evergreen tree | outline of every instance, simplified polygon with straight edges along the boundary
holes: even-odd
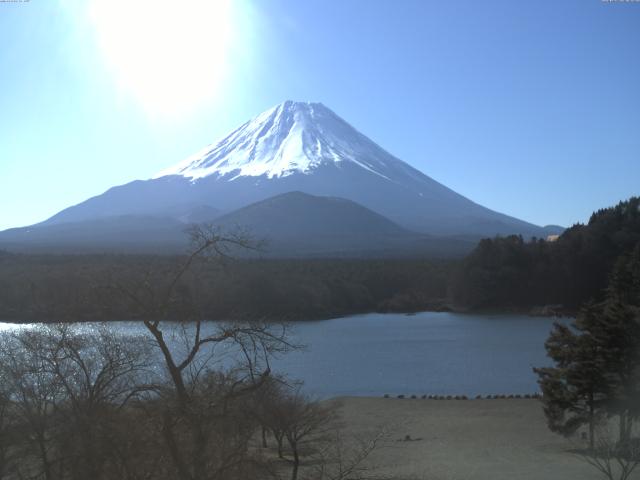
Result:
[[[569,437],[584,425],[588,425],[590,446],[593,448],[595,438],[594,434],[597,421],[604,413],[603,407],[607,400],[612,387],[605,371],[603,359],[599,352],[601,347],[593,337],[581,332],[582,325],[579,321],[571,327],[557,323],[545,344],[549,357],[555,361],[555,367],[539,368],[533,369],[539,377],[539,382],[543,395],[544,410],[549,428],[553,431]],[[595,306],[588,306],[582,312],[580,318],[587,323],[598,314]]]
[[[624,255],[617,261],[606,292],[606,299],[598,304],[589,304],[581,312],[571,327],[556,324],[545,345],[548,355],[556,363],[554,367],[533,369],[539,377],[539,383],[543,392],[544,410],[551,430],[569,436],[582,425],[589,424],[590,444],[593,449],[595,423],[599,418],[617,416],[619,420],[619,445],[628,445],[634,421],[640,418],[640,243],[630,254]]]
[[[640,243],[631,253],[620,257],[615,266],[607,292],[607,298],[602,307],[603,320],[598,332],[601,342],[608,347],[603,352],[606,359],[608,373],[615,390],[609,406],[610,411],[620,417],[620,443],[625,444],[629,441],[633,422],[640,417]]]

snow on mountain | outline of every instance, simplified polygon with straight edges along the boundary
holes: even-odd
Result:
[[[169,175],[181,175],[194,180],[212,175],[229,176],[228,180],[233,180],[241,176],[246,176],[274,178],[285,177],[297,172],[307,174],[323,164],[349,162],[381,177],[388,179],[384,172],[397,160],[322,104],[316,103],[286,101],[264,112],[241,126],[217,143],[211,145],[180,163],[156,174],[153,179]]]

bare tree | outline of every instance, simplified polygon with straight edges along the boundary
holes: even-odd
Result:
[[[274,375],[265,381],[261,388],[252,394],[252,400],[251,413],[260,426],[261,443],[263,448],[268,448],[267,434],[271,435],[276,443],[278,458],[285,459],[284,453],[285,447],[285,431],[290,421],[290,412],[287,408],[287,399],[293,388],[300,386],[300,383],[293,383],[285,377]]]
[[[109,461],[112,450],[110,441],[112,427],[117,421],[114,417],[119,409],[128,401],[137,390],[136,381],[144,375],[150,358],[143,342],[136,342],[134,337],[123,341],[109,329],[101,328],[88,334],[78,333],[67,325],[61,325],[47,330],[45,349],[39,352],[44,366],[58,382],[65,402],[59,406],[57,413],[61,422],[60,432],[63,438],[62,450],[69,477],[73,479],[100,478]]]
[[[288,412],[288,420],[284,426],[284,433],[292,455],[292,469],[291,480],[297,480],[301,457],[304,451],[304,447],[320,441],[327,435],[336,417],[336,405],[323,404],[316,401],[312,401],[299,390],[284,399],[284,407]]]
[[[302,392],[300,383],[291,385],[284,379],[270,379],[272,380],[257,398],[256,406],[254,411],[262,427],[271,432],[276,442],[278,457],[291,464],[291,480],[297,480],[303,456],[309,456],[316,453],[321,447],[329,436],[329,432],[337,425],[337,410],[338,404],[334,402],[321,402],[312,400]]]
[[[628,480],[636,469],[640,464],[640,439],[630,439],[625,442],[616,441],[615,437],[606,425],[600,425],[596,430],[596,437],[593,448],[580,449],[576,452],[579,457],[594,468],[609,480]]]
[[[58,437],[58,426],[53,417],[61,398],[60,385],[57,378],[45,369],[41,357],[35,353],[46,349],[45,337],[37,331],[23,331],[18,334],[3,337],[1,347],[2,361],[0,365],[3,387],[10,402],[18,434],[14,440],[13,446],[21,460],[16,472],[19,478],[40,478],[51,480],[58,478],[55,468],[60,460],[60,453],[56,448],[56,441]]]
[[[201,226],[191,229],[192,251],[173,272],[150,272],[146,280],[133,286],[116,285],[117,291],[126,296],[137,308],[143,323],[161,353],[169,380],[167,384],[157,390],[164,400],[165,407],[161,414],[162,433],[178,478],[182,480],[204,480],[210,478],[219,478],[239,465],[247,453],[246,438],[236,437],[236,446],[221,457],[222,445],[230,446],[229,439],[221,440],[215,436],[216,428],[230,418],[230,404],[263,386],[271,371],[269,360],[273,355],[285,352],[293,347],[287,340],[285,325],[270,324],[262,321],[206,324],[198,306],[206,292],[199,291],[197,277],[207,274],[207,268],[228,261],[239,251],[257,248],[252,238],[242,231],[225,234],[212,227]],[[216,376],[210,366],[220,359],[216,354],[221,350],[233,358],[232,374]],[[178,331],[181,340],[179,349],[168,337]],[[164,287],[157,288],[159,282],[150,280],[159,276],[166,279]]]
[[[109,431],[117,410],[126,403],[135,387],[136,376],[143,368],[148,357],[143,350],[131,343],[122,342],[106,328],[90,334],[80,334],[68,325],[23,330],[3,339],[1,372],[8,406],[17,419],[12,448],[21,450],[21,458],[19,475],[29,477],[85,479],[90,478],[99,479],[110,460]]]
[[[318,453],[319,461],[315,462],[315,468],[311,476],[312,480],[366,480],[380,477],[372,472],[376,469],[367,463],[371,454],[382,447],[389,434],[387,427],[383,427],[366,436],[353,436],[345,439],[344,432],[340,429],[336,429]]]
[[[15,467],[15,459],[12,451],[15,440],[13,431],[15,427],[14,415],[10,397],[10,393],[7,387],[4,376],[0,370],[0,479],[7,478],[7,475],[13,471]]]

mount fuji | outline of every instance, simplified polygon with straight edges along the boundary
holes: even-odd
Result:
[[[67,227],[76,232],[79,224],[100,222],[115,225],[123,218],[130,227],[134,218],[153,218],[165,228],[170,224],[187,224],[227,216],[236,210],[290,192],[299,192],[316,197],[338,198],[354,202],[373,215],[382,216],[407,233],[473,238],[511,234],[542,237],[557,232],[557,228],[541,227],[488,209],[455,192],[390,154],[322,104],[287,101],[266,111],[242,125],[222,139],[181,162],[158,173],[152,178],[114,187],[104,193],[62,211],[45,221],[27,229],[14,229],[0,233],[0,244],[7,241],[29,243],[29,238],[39,238],[39,244],[46,244],[47,232],[54,227],[59,239]],[[280,213],[273,222],[288,222]]]

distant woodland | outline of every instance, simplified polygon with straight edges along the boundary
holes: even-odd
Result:
[[[198,260],[178,286],[195,317],[212,319],[300,320],[326,318],[356,313],[459,309],[467,311],[489,310],[530,311],[538,307],[553,305],[556,312],[574,313],[586,300],[601,300],[615,262],[622,262],[640,242],[640,198],[632,198],[615,206],[595,212],[586,225],[577,224],[567,230],[555,241],[508,236],[482,240],[471,254],[462,260],[398,259],[352,259],[232,260],[210,262],[205,258]],[[186,257],[133,255],[25,255],[0,252],[0,320],[29,322],[136,320],[136,310],[131,299],[121,293],[125,289],[153,297],[166,287],[165,282],[183,263]],[[183,306],[178,302],[162,315],[184,318]]]
[[[450,263],[421,260],[245,260],[211,264],[201,259],[182,281],[180,287],[191,308],[196,305],[199,318],[218,319],[233,319],[292,320],[324,318],[362,312],[383,311],[415,311],[440,308],[446,296],[447,281],[451,267]],[[7,321],[25,321],[30,322],[131,320],[136,319],[136,310],[130,299],[121,293],[122,288],[136,289],[148,295],[163,290],[165,282],[185,259],[181,257],[147,256],[3,255],[0,259],[0,318]],[[185,317],[178,304],[168,316]]]
[[[514,236],[482,240],[476,248],[455,270],[451,283],[451,296],[453,303],[475,310],[482,309],[527,308],[545,305],[557,305],[569,312],[574,312],[587,301],[600,301],[604,299],[606,285],[616,262],[626,262],[627,258],[640,243],[640,198],[634,197],[613,207],[599,210],[593,214],[586,225],[578,224],[568,229],[555,241],[551,242],[540,239],[524,241],[522,237]]]

